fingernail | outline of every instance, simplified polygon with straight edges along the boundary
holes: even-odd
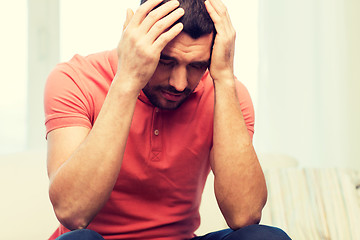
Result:
[[[177,12],[182,15],[182,14],[186,13],[185,12],[183,8],[180,8],[176,9]]]
[[[170,1],[174,3],[173,4],[177,6],[180,5],[179,1],[175,0]]]
[[[177,25],[176,23],[176,27],[178,30],[182,30],[183,28],[183,24],[182,23],[178,23]]]

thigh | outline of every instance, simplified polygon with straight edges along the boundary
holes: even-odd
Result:
[[[282,230],[278,228],[262,225],[251,225],[246,227],[239,229],[235,231],[228,229],[207,234],[203,236],[194,238],[194,240],[291,240],[291,238]]]
[[[104,239],[101,235],[94,231],[87,229],[80,229],[82,230],[77,230],[66,233],[55,239],[57,240],[104,240]]]

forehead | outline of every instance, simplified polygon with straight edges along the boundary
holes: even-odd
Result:
[[[181,61],[191,62],[194,61],[206,61],[210,59],[210,56],[213,38],[213,33],[206,35],[202,36],[198,39],[194,39],[187,34],[182,32],[175,38],[170,42],[169,42],[163,50],[162,53],[163,54],[173,57]]]

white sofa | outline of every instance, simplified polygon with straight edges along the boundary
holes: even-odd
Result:
[[[45,151],[35,151],[4,156],[0,156],[0,169],[1,197],[0,211],[1,215],[0,220],[0,239],[15,240],[25,239],[34,240],[47,239],[55,229],[58,223],[53,213],[47,192],[48,188],[48,181],[46,171],[46,155]]]

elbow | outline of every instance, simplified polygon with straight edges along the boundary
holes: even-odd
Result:
[[[79,211],[81,207],[77,206],[75,206],[70,202],[66,201],[62,202],[57,199],[56,194],[52,193],[50,188],[49,196],[53,207],[53,209],[56,217],[61,224],[65,227],[70,230],[73,230],[84,229],[89,225],[90,221]]]
[[[239,229],[250,225],[259,224],[261,219],[261,211],[256,211],[256,212],[249,214],[238,214],[226,219],[226,221],[229,227],[233,230],[237,230]]]
[[[231,210],[227,211],[227,214],[223,214],[228,225],[232,230],[237,230],[244,227],[260,223],[262,215],[262,211],[266,203],[267,197],[267,192],[265,188],[265,190],[262,198],[257,198],[258,202],[254,203],[254,201],[250,201],[254,204],[249,204],[234,207],[230,208]]]
[[[54,211],[56,216],[58,220],[63,226],[72,231],[73,230],[84,229],[89,225],[90,221],[86,220],[85,218],[80,216],[81,215],[70,211],[62,210],[59,209],[54,207]]]

